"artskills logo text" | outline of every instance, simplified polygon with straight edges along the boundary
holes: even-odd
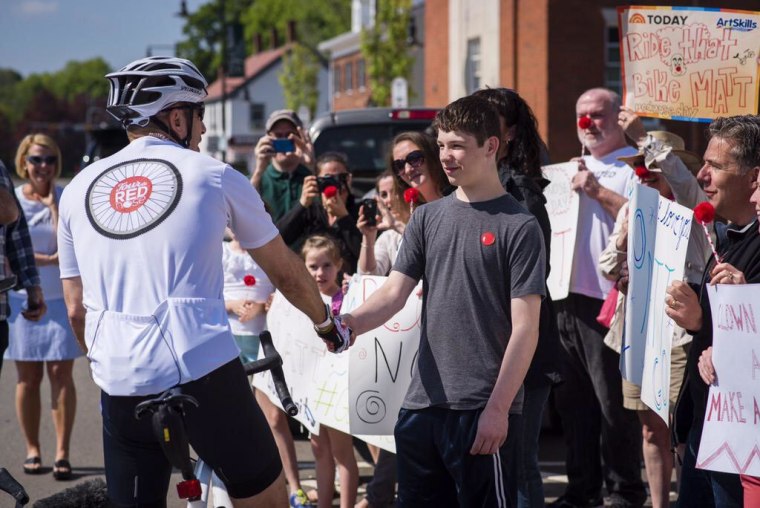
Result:
[[[728,28],[739,31],[748,32],[753,30],[757,28],[757,22],[751,19],[730,18],[726,19],[722,18],[719,18],[716,25],[717,28]]]

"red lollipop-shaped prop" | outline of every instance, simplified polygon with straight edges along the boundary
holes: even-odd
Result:
[[[415,188],[409,188],[404,191],[404,199],[410,206],[410,213],[413,213],[415,204],[417,204],[419,200],[419,191]]]
[[[323,191],[323,195],[327,198],[331,198],[338,194],[338,188],[333,185],[328,185]]]
[[[713,205],[706,201],[696,205],[693,211],[695,219],[702,225],[705,234],[717,263],[722,263],[721,259],[717,252],[706,225],[714,221],[715,214],[715,210]]]
[[[250,274],[248,274],[244,276],[243,281],[246,286],[253,286],[256,284],[256,280],[254,276]]]
[[[417,203],[419,200],[419,191],[414,188],[410,188],[404,191],[404,200],[408,203],[412,204],[413,203]]]
[[[637,165],[635,168],[635,173],[639,178],[644,179],[650,176],[651,172],[643,165]]]
[[[578,127],[585,130],[586,129],[590,128],[592,124],[592,121],[590,117],[586,115],[587,116],[583,116],[578,119]]]

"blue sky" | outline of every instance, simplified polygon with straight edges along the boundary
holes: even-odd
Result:
[[[84,60],[101,56],[114,68],[118,68],[138,58],[145,56],[149,45],[172,45],[182,38],[183,19],[174,15],[179,11],[180,0],[0,0],[0,68],[12,68],[26,77],[31,73],[52,72],[62,69],[69,60]],[[188,10],[192,12],[207,0],[187,0]],[[171,50],[154,48],[154,54],[172,54]]]

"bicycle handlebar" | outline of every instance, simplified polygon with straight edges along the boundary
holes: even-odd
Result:
[[[285,412],[291,416],[296,416],[298,413],[298,408],[291,398],[282,369],[282,358],[276,350],[274,346],[270,332],[265,330],[259,335],[261,347],[264,354],[264,358],[244,365],[245,372],[249,375],[268,370],[270,370],[276,393],[281,402]]]

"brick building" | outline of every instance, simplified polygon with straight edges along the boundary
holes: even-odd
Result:
[[[604,86],[620,91],[620,66],[617,7],[632,3],[609,0],[425,0],[424,64],[425,68],[424,93],[426,106],[440,107],[455,99],[487,85],[514,88],[528,101],[537,117],[542,136],[548,144],[553,161],[562,161],[580,154],[575,129],[575,102],[580,93],[591,87]],[[665,129],[681,135],[690,149],[702,155],[706,145],[705,131],[707,124],[651,119],[646,122],[649,129]],[[674,6],[716,7],[747,10],[759,10],[759,0],[689,1],[671,0],[665,3]]]

